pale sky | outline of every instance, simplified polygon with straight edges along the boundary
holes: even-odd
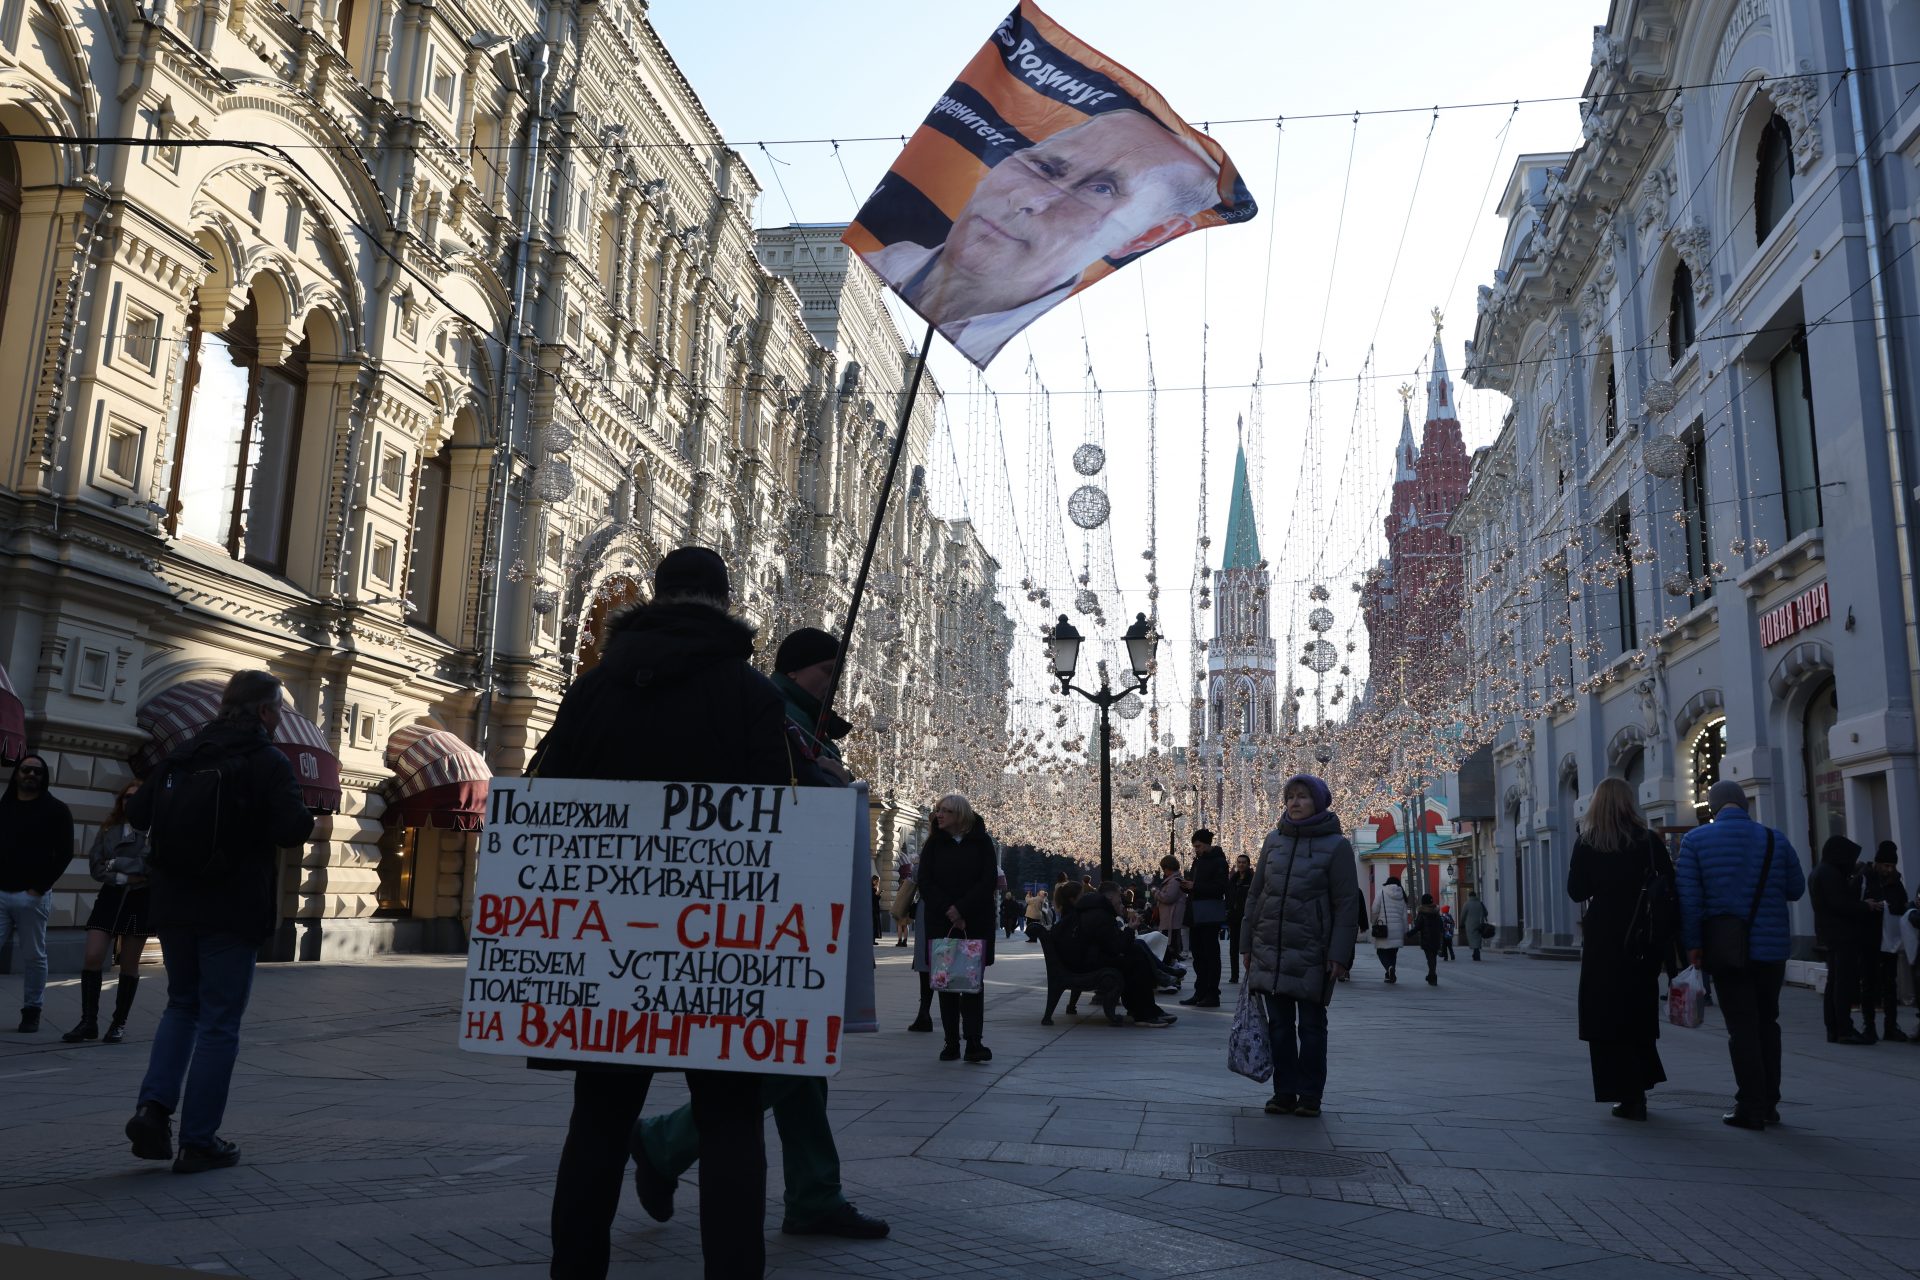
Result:
[[[1264,361],[1264,432],[1248,445],[1261,470],[1260,543],[1275,576],[1273,627],[1283,646],[1282,666],[1311,689],[1311,676],[1297,662],[1311,582],[1327,585],[1339,621],[1330,638],[1367,648],[1351,583],[1383,549],[1377,518],[1390,477],[1403,380],[1423,383],[1436,305],[1447,315],[1445,343],[1469,450],[1493,439],[1506,402],[1458,383],[1478,285],[1490,282],[1505,225],[1492,212],[1518,153],[1567,150],[1579,142],[1577,103],[1606,4],[1466,0],[1439,8],[1410,0],[1334,5],[1145,3],[1141,0],[1051,0],[1045,11],[1085,41],[1146,78],[1191,122],[1255,119],[1213,127],[1262,209],[1254,222],[1185,236],[1052,311],[998,355],[984,383],[998,393],[1013,495],[985,460],[995,449],[967,363],[937,338],[929,369],[946,393],[961,465],[932,457],[936,495],[957,479],[982,526],[1016,519],[1031,550],[1047,514],[1026,483],[1030,410],[1028,344],[1046,388],[1062,495],[1080,481],[1066,461],[1090,428],[1084,389],[1088,351],[1102,391],[1113,553],[1125,607],[1105,606],[1109,639],[1147,602],[1146,335],[1159,385],[1158,535],[1165,674],[1157,692],[1182,738],[1201,449],[1202,336],[1205,332],[1209,562],[1219,563],[1238,415],[1247,413],[1256,369]],[[746,157],[766,189],[754,216],[759,225],[850,220],[899,149],[896,141],[776,146],[763,141],[909,134],[1009,9],[1011,0],[902,5],[896,1],[654,0],[651,20],[728,141]],[[1078,572],[1084,551],[1078,529],[1065,541]],[[1072,582],[1050,582],[1057,608],[1072,598]],[[1351,112],[1413,107],[1406,114],[1351,117]],[[1308,386],[1320,354],[1317,416]]]

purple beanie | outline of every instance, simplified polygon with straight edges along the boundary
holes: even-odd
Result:
[[[1327,784],[1319,777],[1309,774],[1301,773],[1288,778],[1281,788],[1281,794],[1284,800],[1287,790],[1297,784],[1304,786],[1313,798],[1315,815],[1327,811],[1331,806],[1331,795]]]

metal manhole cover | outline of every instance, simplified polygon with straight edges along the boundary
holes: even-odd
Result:
[[[1392,1176],[1386,1170],[1364,1159],[1319,1151],[1253,1148],[1227,1148],[1202,1155],[1198,1159],[1223,1171],[1264,1176],[1318,1178],[1337,1180],[1376,1180]]]

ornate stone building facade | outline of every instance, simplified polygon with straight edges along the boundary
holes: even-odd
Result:
[[[837,307],[831,340],[782,269],[763,264],[748,216],[758,189],[649,25],[642,0],[541,4],[515,0],[208,0],[167,4],[25,0],[0,14],[0,125],[25,141],[0,145],[0,659],[26,707],[30,744],[54,760],[57,787],[85,824],[97,821],[147,736],[138,713],[171,687],[251,665],[274,669],[342,765],[341,810],[284,869],[283,957],[456,943],[470,885],[472,837],[384,823],[398,734],[429,724],[476,745],[496,772],[518,772],[619,603],[640,597],[657,556],[684,541],[716,546],[732,565],[740,607],[769,632],[843,619],[909,360],[862,268],[840,267],[858,322]],[[928,711],[904,694],[931,638],[990,607],[996,568],[967,528],[938,521],[908,487],[934,429],[938,389],[923,391],[846,702],[870,728],[867,763],[882,793],[928,729]],[[83,919],[91,883],[80,873],[61,881],[55,924]]]
[[[1693,827],[1715,778],[1740,780],[1759,818],[1789,834],[1807,867],[1828,835],[1896,840],[1908,858],[1920,837],[1915,729],[1914,412],[1920,349],[1906,320],[1920,303],[1912,264],[1920,186],[1920,18],[1909,5],[1798,0],[1622,1],[1596,33],[1579,149],[1520,158],[1498,209],[1510,225],[1493,284],[1483,288],[1465,378],[1514,400],[1497,441],[1474,456],[1469,495],[1452,528],[1465,541],[1475,710],[1496,720],[1497,815],[1489,896],[1506,936],[1543,949],[1576,941],[1576,909],[1562,891],[1576,823],[1597,780],[1624,777],[1656,825]],[[1811,913],[1797,905],[1794,932],[1810,947]]]

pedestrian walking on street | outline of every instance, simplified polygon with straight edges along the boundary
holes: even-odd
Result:
[[[1441,958],[1449,962],[1455,961],[1454,943],[1456,930],[1456,922],[1448,905],[1442,905],[1439,909],[1441,920],[1442,932]]]
[[[1411,936],[1417,940],[1425,958],[1427,969],[1425,980],[1430,985],[1438,985],[1437,961],[1443,940],[1443,927],[1432,894],[1423,894],[1414,918]]]
[[[984,941],[986,966],[993,964],[994,918],[994,891],[999,872],[997,851],[984,825],[965,796],[949,793],[933,807],[933,829],[920,854],[920,888],[925,901],[925,917],[919,951],[928,954],[933,936],[953,936]],[[984,992],[937,992],[944,1042],[939,1060],[950,1061],[962,1058],[961,1039],[965,1040],[964,1058],[969,1064],[990,1062],[992,1053],[983,1043]]]
[[[1023,905],[1010,890],[1004,893],[999,907],[1000,921],[1006,939],[1010,940],[1022,917]]]
[[[1287,780],[1282,789],[1284,815],[1277,829],[1265,839],[1254,875],[1246,923],[1248,986],[1263,997],[1272,1051],[1274,1092],[1264,1109],[1271,1114],[1320,1115],[1327,1075],[1328,1007],[1337,981],[1350,969],[1362,910],[1353,850],[1333,810],[1328,786],[1318,777],[1302,774]]]
[[[862,1214],[846,1199],[841,1179],[841,1163],[827,1113],[828,1079],[819,1076],[767,1075],[760,1084],[761,1104],[772,1112],[781,1140],[784,1181],[782,1233],[796,1235],[826,1235],[875,1240],[889,1234],[887,1222]],[[795,766],[815,771],[800,780],[810,786],[848,786],[852,780],[834,744],[852,729],[843,719],[831,716],[827,740],[814,737],[823,699],[842,656],[838,637],[815,628],[800,628],[784,639],[776,652],[772,683],[783,699],[786,729],[796,753]],[[700,1135],[691,1104],[637,1121],[631,1133],[631,1147],[641,1205],[657,1222],[671,1219],[678,1180],[700,1157]]]
[[[1221,965],[1219,949],[1221,927],[1226,921],[1229,874],[1225,852],[1216,846],[1211,831],[1195,830],[1191,840],[1194,855],[1187,882],[1190,886],[1188,931],[1195,975],[1195,993],[1179,1003],[1200,1008],[1219,1008]]]
[[[1751,820],[1741,784],[1725,778],[1709,788],[1708,805],[1712,821],[1685,834],[1675,868],[1683,935],[1691,964],[1709,971],[1719,990],[1719,1006],[1726,1023],[1737,1092],[1734,1109],[1722,1117],[1725,1124],[1757,1131],[1778,1120],[1781,1083],[1779,1000],[1790,944],[1789,904],[1807,891],[1799,856],[1785,835]]]
[[[875,873],[871,878],[871,901],[873,936],[873,941],[877,946],[884,937],[887,914],[884,910],[879,876]]]
[[[140,958],[149,934],[148,843],[146,833],[135,829],[126,818],[126,806],[140,788],[138,782],[123,788],[95,837],[89,852],[90,875],[101,884],[88,918],[81,981],[81,1019],[62,1039],[70,1044],[100,1038],[98,1019],[103,971],[110,943],[117,943],[119,970],[113,1013],[103,1040],[109,1044],[121,1043],[140,980]]]
[[[1030,946],[1039,942],[1039,931],[1045,927],[1048,899],[1045,891],[1037,887],[1027,894],[1024,906],[1025,929]]]
[[[1883,1039],[1903,1043],[1910,1038],[1896,1025],[1899,1006],[1898,957],[1901,943],[1900,920],[1907,910],[1907,894],[1899,873],[1897,848],[1892,841],[1881,841],[1867,872],[1866,899],[1877,910],[1877,927],[1868,931],[1869,945],[1862,959],[1866,967],[1862,1007],[1866,1033],[1873,1033],[1875,1007],[1881,1011],[1884,1021]]]
[[[1248,896],[1252,881],[1252,864],[1248,854],[1237,855],[1234,866],[1229,875],[1227,897],[1228,958],[1230,967],[1229,982],[1236,985],[1240,980],[1240,957],[1242,946],[1242,930]]]
[[[620,614],[610,625],[604,659],[571,686],[530,766],[530,775],[569,778],[788,785],[798,781],[783,697],[770,680],[751,667],[755,631],[732,614],[728,571],[718,553],[685,546],[666,554],[654,573],[654,599]],[[635,1122],[644,1106],[654,1070],[591,1062],[533,1060],[530,1066],[574,1071],[573,1103],[551,1203],[553,1280],[603,1280]],[[764,1274],[766,1173],[761,1074],[691,1069],[686,1074],[701,1163],[700,1234],[707,1280],[750,1280]]]
[[[51,794],[50,768],[44,757],[31,753],[20,758],[0,800],[0,951],[10,938],[14,941],[13,964],[23,973],[23,999],[17,1032],[31,1034],[39,1030],[47,976],[47,929],[51,911],[50,891],[74,856],[73,824],[69,806]]]
[[[1170,854],[1161,859],[1161,878],[1154,891],[1153,897],[1159,909],[1158,926],[1168,939],[1162,958],[1168,965],[1183,958],[1182,932],[1185,921],[1187,899],[1192,883],[1180,877],[1178,860]]]
[[[1671,921],[1668,898],[1673,882],[1673,866],[1664,842],[1645,825],[1629,783],[1611,777],[1599,783],[1590,798],[1570,860],[1566,889],[1570,898],[1586,905],[1578,1000],[1579,1036],[1588,1045],[1595,1100],[1612,1104],[1612,1115],[1623,1120],[1647,1120],[1647,1091],[1667,1079],[1657,1049],[1659,1018],[1658,975],[1670,938],[1660,936],[1660,921]]]
[[[1831,836],[1821,849],[1820,862],[1807,881],[1813,909],[1816,939],[1826,952],[1827,974],[1824,1008],[1828,1042],[1849,1045],[1875,1044],[1870,1002],[1865,1006],[1866,1028],[1864,1033],[1853,1026],[1852,1008],[1862,1000],[1867,941],[1870,934],[1877,952],[1879,934],[1878,909],[1865,898],[1863,867],[1859,865],[1860,846],[1843,836]]]
[[[1472,890],[1468,890],[1466,903],[1463,909],[1461,923],[1470,946],[1472,960],[1480,962],[1487,919],[1487,911],[1483,900]]]
[[[315,826],[287,757],[271,744],[282,710],[282,682],[268,672],[250,669],[228,679],[215,720],[155,770],[126,805],[126,820],[148,834],[149,924],[162,944],[169,1000],[156,1029],[134,1116],[124,1129],[137,1158],[173,1161],[175,1173],[193,1173],[235,1165],[241,1156],[237,1145],[219,1137],[259,946],[276,928],[279,849],[305,844]],[[179,1153],[174,1157],[170,1120],[179,1112]]]
[[[891,908],[896,925],[896,948],[906,948],[909,944],[909,933],[914,921],[917,902],[917,887],[913,877],[915,869],[907,862],[903,861],[898,868],[898,885]]]
[[[1408,900],[1398,875],[1389,875],[1376,896],[1373,908],[1371,931],[1378,959],[1383,969],[1383,982],[1390,984],[1397,983],[1397,957],[1408,932],[1409,921]]]

